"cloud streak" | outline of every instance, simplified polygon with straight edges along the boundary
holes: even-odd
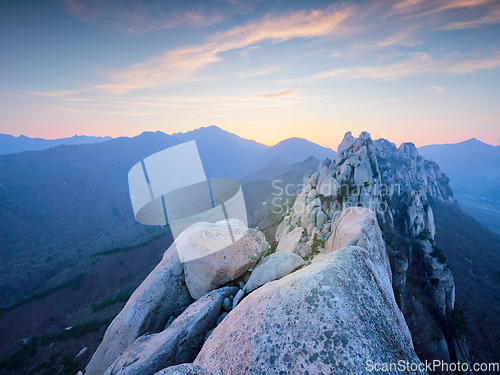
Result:
[[[291,95],[299,91],[298,89],[291,89],[293,90],[288,90],[276,93],[267,94],[261,95],[262,98],[271,99],[275,99],[280,98]]]
[[[165,29],[169,29],[185,25],[193,27],[200,27],[212,25],[222,21],[224,17],[216,12],[211,14],[203,9],[185,11],[181,12],[169,9],[164,9],[166,4],[151,2],[120,1],[114,0],[104,1],[82,0],[63,0],[67,12],[72,16],[84,22],[94,25],[119,31],[131,35],[138,36],[151,31],[157,31]]]
[[[445,74],[449,76],[475,73],[484,70],[496,69],[500,67],[500,54],[496,54],[490,57],[458,60],[445,59],[441,60],[433,59],[432,56],[426,53],[417,53],[411,58],[391,64],[370,66],[359,66],[335,69],[316,74],[303,79],[289,81],[297,83],[311,83],[320,81],[326,79],[332,79],[349,80],[364,79],[383,80],[387,81],[426,74]],[[443,89],[438,87],[435,89]]]
[[[206,43],[201,45],[171,50],[162,55],[153,57],[145,62],[136,64],[123,71],[111,75],[109,83],[96,86],[97,88],[117,94],[136,89],[165,86],[183,82],[200,80],[193,75],[208,65],[222,60],[219,53],[252,46],[265,41],[269,41],[273,43],[281,43],[294,38],[310,38],[333,35],[342,31],[340,24],[350,16],[352,9],[332,6],[322,10],[300,11],[280,16],[265,16],[262,20],[252,21],[242,26],[237,26],[226,32],[221,32],[213,34]]]

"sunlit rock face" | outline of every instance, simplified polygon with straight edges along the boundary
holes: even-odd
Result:
[[[184,270],[187,287],[192,297],[197,300],[207,293],[230,281],[234,280],[243,274],[257,263],[269,246],[263,233],[246,227],[240,220],[232,220],[227,221],[223,220],[214,224],[206,223],[197,223],[186,229],[176,240],[177,246],[181,246],[189,252],[200,254],[193,259],[184,263]],[[230,235],[228,231],[228,224],[230,228]]]
[[[184,252],[197,255],[183,263],[171,253],[136,292],[131,300],[147,301],[150,292],[152,307],[162,300],[164,286],[153,284],[166,271],[168,282],[175,281],[180,288],[176,292],[192,304],[183,312],[161,312],[158,317],[138,326],[154,327],[154,333],[137,338],[145,333],[143,328],[114,333],[125,324],[108,328],[104,341],[113,350],[109,355],[103,347],[95,354],[106,363],[114,356],[116,366],[108,370],[110,374],[168,374],[198,373],[203,374],[306,374],[369,373],[369,363],[395,363],[399,361],[419,364],[408,325],[420,344],[431,348],[433,355],[448,362],[464,349],[460,343],[445,334],[455,302],[455,288],[451,271],[434,243],[436,230],[431,202],[450,202],[452,198],[449,182],[436,164],[421,157],[413,144],[407,142],[399,147],[383,139],[373,141],[366,131],[357,138],[348,132],[339,147],[336,160],[322,160],[317,170],[306,173],[294,203],[286,212],[276,230],[275,242],[270,248],[262,232],[247,228],[233,220],[216,223],[198,223],[188,228],[179,238]],[[410,274],[419,278],[424,287],[415,292],[415,285],[409,286]],[[383,373],[422,373],[398,368]],[[175,353],[180,361],[160,362]],[[193,365],[181,367],[172,364],[192,361],[196,357]],[[185,347],[191,357],[185,359],[178,350]],[[120,315],[127,316],[127,306],[141,306],[130,301]],[[421,342],[428,332],[433,334],[427,345]],[[236,241],[228,241],[228,224]],[[166,315],[170,315],[169,323],[163,328]],[[227,287],[232,288],[230,294],[222,294]],[[155,286],[159,291],[147,289],[149,284]],[[209,309],[215,302],[217,309]],[[203,346],[199,338],[204,335]]]
[[[385,261],[375,258],[365,249],[355,246],[350,246],[322,256],[310,265],[279,280],[268,283],[247,296],[225,319],[213,332],[194,362],[216,374],[263,374],[270,373],[305,374],[366,373],[367,361],[390,362],[402,360],[419,363],[412,344],[411,337],[401,312],[397,306],[393,295],[390,275]]]

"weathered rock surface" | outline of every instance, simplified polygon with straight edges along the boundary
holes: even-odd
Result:
[[[182,308],[188,305],[193,301],[184,281],[183,267],[179,259],[174,243],[164,254],[163,259],[132,295],[125,306],[109,326],[101,343],[86,368],[86,375],[102,375],[106,370],[138,337],[146,333],[162,331],[170,316],[176,316],[180,314]]]
[[[329,253],[348,246],[359,246],[368,250],[372,256],[380,259],[380,261],[386,264],[388,268],[387,273],[391,275],[388,258],[387,254],[385,250],[385,246],[375,214],[372,211],[358,207],[351,207],[340,212],[332,223],[332,234],[325,245],[325,252]]]
[[[231,242],[231,237],[226,236],[228,222],[224,220],[214,224],[206,223],[200,223],[194,224],[185,230],[176,240],[185,249],[190,248],[202,255],[206,255],[184,263],[184,269],[186,284],[191,295],[194,299],[198,299],[210,291],[228,282],[236,279],[257,263],[269,246],[263,233],[246,227],[241,221],[229,219],[233,238],[239,238],[235,243]]]
[[[170,367],[169,367],[158,372],[154,375],[213,375],[209,371],[205,369],[200,366],[189,363],[179,365]]]
[[[276,250],[277,253],[282,251],[289,252],[294,252],[296,248],[300,243],[300,242],[304,228],[298,227],[289,233],[281,237]]]
[[[222,311],[223,300],[230,295],[234,295],[239,288],[233,287],[226,287],[212,291],[192,304],[163,332],[142,336],[135,341],[106,371],[104,375],[152,375],[156,372],[166,367],[193,361],[202,345],[207,332],[215,326],[217,319]]]
[[[212,333],[194,362],[215,374],[334,374],[338,373],[353,374],[365,373],[367,360],[382,363],[403,360],[419,364],[419,360],[414,351],[410,334],[403,317],[394,299],[390,276],[387,272],[387,264],[379,259],[372,257],[368,251],[359,247],[348,247],[325,255],[314,263],[279,280],[268,283],[247,296]]]
[[[325,170],[320,176],[319,178],[317,190],[318,194],[320,194],[326,197],[330,197],[331,196],[336,197],[340,186],[338,182],[334,179],[329,170]]]
[[[245,286],[244,291],[248,293],[269,282],[284,277],[303,265],[305,262],[301,257],[295,254],[287,252],[278,252],[270,255],[264,258],[257,264],[253,270],[249,280]]]

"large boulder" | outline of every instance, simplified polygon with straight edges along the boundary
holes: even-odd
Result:
[[[334,198],[337,196],[340,186],[336,179],[333,177],[329,171],[325,171],[320,177],[318,182],[317,191],[317,195],[322,195],[326,197],[333,196]]]
[[[196,253],[201,256],[184,263],[185,280],[190,294],[194,299],[198,299],[207,293],[228,282],[237,279],[258,262],[269,246],[262,232],[248,228],[239,220],[230,219],[229,221],[223,220],[214,224],[208,223],[197,223],[190,226],[176,239],[176,243],[189,253]],[[231,236],[227,235],[228,231],[228,222],[231,229]]]
[[[306,209],[306,199],[307,195],[308,194],[304,193],[298,196],[295,200],[293,206],[292,214],[291,219],[291,224],[299,224],[300,221],[302,216],[305,215]],[[304,190],[306,190],[305,187]]]
[[[293,230],[280,238],[280,240],[277,246],[276,252],[278,253],[283,251],[292,253],[300,243],[301,238],[304,230],[302,227],[298,227]]]
[[[245,286],[244,291],[248,293],[269,282],[284,277],[303,265],[305,262],[301,257],[295,254],[287,252],[278,252],[270,255],[262,259],[253,270],[249,279]]]
[[[122,310],[115,318],[107,329],[102,341],[86,368],[85,375],[102,375],[111,364],[140,336],[148,333],[161,331],[170,317],[179,315],[183,307],[193,302],[185,283],[184,278],[183,266],[180,262],[175,244],[173,244],[164,254],[162,261],[157,266],[136,290],[132,295]]]
[[[158,372],[154,375],[213,375],[209,371],[205,369],[200,366],[189,363],[169,367]]]
[[[360,207],[351,207],[335,214],[337,215],[332,219],[331,232],[332,234],[326,243],[324,248],[326,253],[332,252],[347,246],[356,245],[366,249],[375,257],[379,258],[387,264],[388,274],[391,275],[387,253],[385,249],[385,245],[377,220],[375,213],[371,210]]]
[[[310,265],[276,281],[270,282],[248,295],[224,320],[211,334],[194,362],[211,371],[213,375],[228,374],[358,374],[367,373],[367,363],[389,363],[402,361],[419,364],[419,360],[414,350],[411,336],[403,316],[395,301],[391,281],[385,262],[359,247],[352,246],[327,254]],[[413,374],[421,372],[389,371],[389,374]]]
[[[185,363],[192,362],[202,346],[206,333],[215,327],[217,319],[223,310],[222,306],[224,299],[238,292],[238,287],[225,287],[209,293],[192,304],[166,329],[160,333],[145,335],[137,339],[106,371],[104,375],[152,375],[156,372],[169,366]]]

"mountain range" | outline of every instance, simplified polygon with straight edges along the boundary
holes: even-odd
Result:
[[[465,211],[491,230],[500,233],[500,146],[493,146],[473,138],[466,141],[454,144],[431,145],[419,147],[419,152],[426,157],[433,160],[439,164],[442,170],[450,179],[452,188],[454,192],[454,197]]]
[[[279,187],[291,186],[290,194],[276,204],[289,207],[302,186],[304,173],[317,170],[321,159],[335,160],[336,152],[299,138],[292,138],[270,146],[247,140],[213,126],[170,135],[160,132],[146,132],[134,138],[121,137],[93,144],[63,145],[49,149],[0,156],[0,219],[2,223],[0,234],[0,328],[4,337],[0,343],[0,364],[1,374],[24,374],[36,368],[35,374],[58,366],[68,373],[74,369],[83,368],[101,341],[107,325],[120,310],[130,295],[153,269],[172,240],[168,228],[151,227],[136,223],[131,209],[127,178],[128,170],[140,160],[158,151],[189,140],[196,140],[207,176],[236,178],[243,186],[250,226],[260,228],[271,245],[283,215],[274,213],[276,188],[272,181],[279,181]],[[456,207],[429,202],[434,210],[437,232],[435,242],[448,258],[457,287],[457,304],[461,319],[468,322],[467,342],[472,345],[472,352],[480,360],[498,359],[498,332],[493,314],[498,309],[488,304],[500,298],[498,260],[500,238]],[[433,288],[434,279],[419,274],[414,264],[408,277],[410,296],[419,294],[421,279],[431,282],[425,288]],[[401,246],[411,252],[412,244],[401,238],[387,248],[393,248],[396,263],[400,261]],[[481,168],[488,164],[479,153],[478,162],[469,168]],[[414,321],[425,320],[417,310],[409,312],[420,317]],[[425,345],[425,329],[420,337],[420,345]],[[82,348],[88,348],[87,353],[75,358]],[[493,181],[481,194],[495,186]],[[436,160],[439,155],[438,151],[429,158]],[[445,187],[447,179],[443,174],[441,182]],[[379,165],[388,156],[379,156]],[[415,331],[423,327],[413,322]],[[480,172],[465,170],[463,174]]]
[[[3,224],[0,236],[2,247],[0,255],[0,307],[42,287],[50,287],[50,275],[55,275],[77,259],[81,259],[95,252],[128,244],[157,229],[136,223],[131,209],[127,175],[132,166],[149,155],[180,143],[192,140],[196,141],[208,177],[219,177],[242,178],[271,163],[271,158],[280,157],[286,165],[293,164],[302,157],[335,157],[334,151],[301,139],[290,139],[271,147],[236,136],[217,127],[212,126],[180,134],[169,135],[161,132],[146,132],[132,138],[122,137],[92,144],[64,145],[45,150],[9,154],[0,156],[0,220]],[[292,152],[298,143],[304,149],[299,153]]]
[[[55,139],[32,138],[22,135],[16,137],[9,134],[0,134],[0,155],[15,153],[26,151],[42,150],[61,145],[72,145],[89,144],[101,142],[112,139],[110,136],[103,137],[89,136],[82,135],[80,136],[76,135],[72,137]]]

